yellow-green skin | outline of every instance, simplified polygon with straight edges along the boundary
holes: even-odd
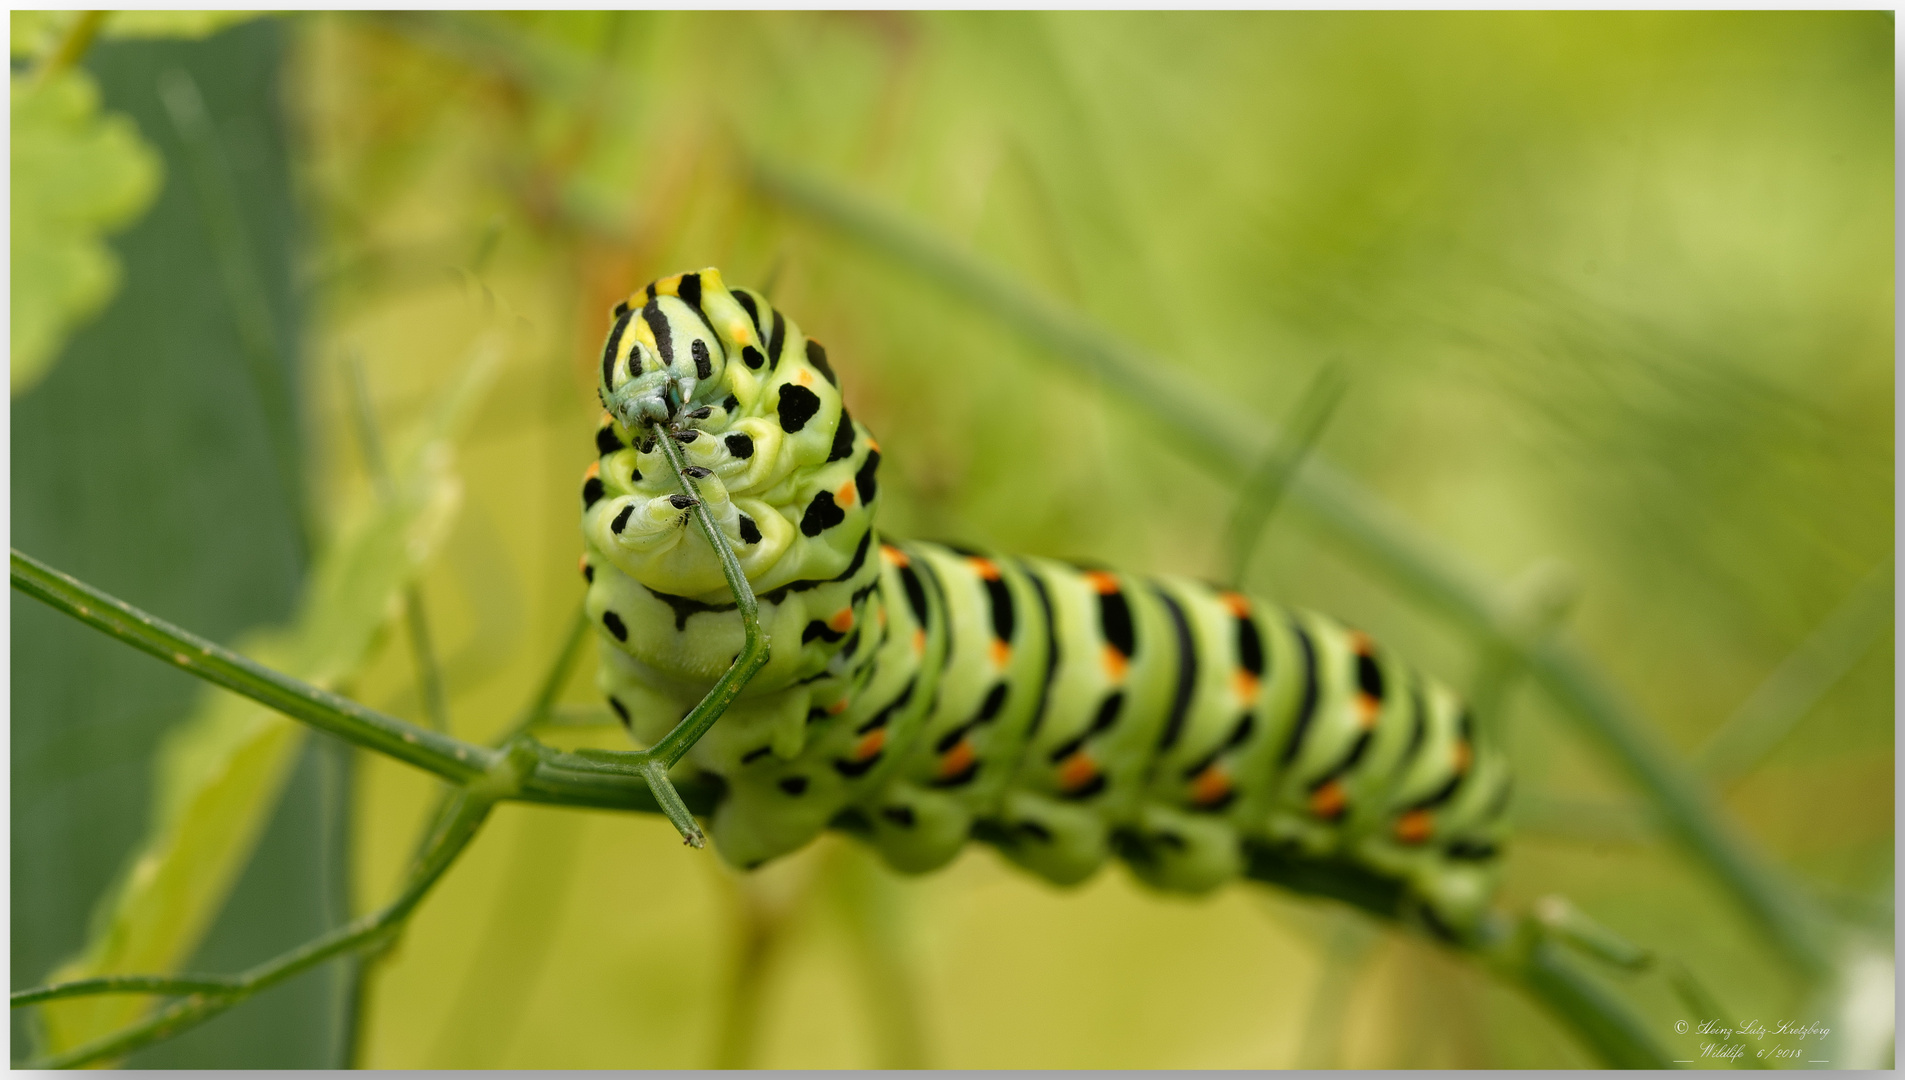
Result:
[[[832,823],[855,831],[904,872],[933,870],[979,835],[1023,866],[1061,885],[1085,880],[1115,853],[1157,888],[1200,893],[1255,868],[1296,878],[1378,883],[1437,931],[1458,936],[1474,926],[1495,886],[1509,782],[1504,758],[1471,727],[1454,695],[1336,623],[1179,578],[1144,579],[1045,560],[992,557],[927,543],[881,544],[873,530],[879,448],[845,413],[824,352],[757,294],[724,287],[716,270],[665,278],[630,299],[604,353],[601,396],[625,417],[606,416],[583,497],[588,609],[603,642],[599,683],[638,741],[651,745],[687,713],[741,650],[743,631],[712,549],[689,523],[668,467],[630,403],[644,394],[697,434],[683,446],[706,500],[755,587],[772,658],[687,759],[727,783],[709,830],[723,857],[748,867],[801,847]]]

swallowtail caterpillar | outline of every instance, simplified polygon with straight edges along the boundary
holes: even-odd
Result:
[[[925,872],[948,863],[970,839],[985,839],[1023,868],[1062,885],[1083,881],[1114,856],[1157,889],[1202,893],[1262,865],[1335,888],[1387,887],[1405,912],[1446,937],[1465,937],[1480,921],[1496,881],[1510,782],[1503,754],[1480,735],[1457,696],[1358,632],[1329,619],[1177,577],[1152,578],[877,536],[879,444],[845,409],[824,349],[758,293],[730,287],[711,269],[661,279],[616,307],[599,369],[603,416],[582,491],[587,613],[600,635],[599,686],[636,741],[652,746],[703,696],[742,649],[743,625],[712,546],[696,528],[659,441],[672,430],[703,500],[754,586],[771,657],[682,764],[725,785],[709,830],[723,859],[747,868],[796,850],[833,825],[857,834],[901,872]]]

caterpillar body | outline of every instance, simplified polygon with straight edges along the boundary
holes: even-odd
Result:
[[[1496,883],[1510,784],[1506,763],[1452,692],[1338,622],[1187,579],[1136,575],[920,542],[883,542],[874,529],[880,447],[844,407],[824,349],[754,291],[728,288],[714,269],[661,279],[617,306],[601,360],[599,394],[606,407],[582,492],[587,611],[601,637],[600,687],[636,740],[651,745],[696,703],[742,649],[743,627],[712,547],[696,529],[656,439],[676,438],[703,498],[755,589],[771,658],[683,764],[725,784],[709,830],[723,858],[748,868],[801,847],[831,825],[857,833],[902,872],[942,867],[976,836],[1030,871],[1061,885],[1083,881],[1114,856],[1158,889],[1204,892],[1268,860],[1286,877],[1335,880],[1338,892],[1373,883],[1436,932],[1459,937],[1477,925]]]

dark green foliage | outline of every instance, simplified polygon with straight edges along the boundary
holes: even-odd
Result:
[[[196,80],[225,150],[246,234],[273,317],[276,353],[293,386],[298,324],[291,272],[296,233],[285,122],[279,106],[285,27],[264,19],[199,42],[102,42],[87,57],[108,108],[126,112],[166,157],[167,183],[149,216],[114,241],[125,267],[123,289],[99,319],[75,335],[47,381],[13,404],[12,540],[220,641],[289,616],[304,569],[297,528],[270,458],[267,428],[223,285],[216,271],[204,211],[157,90],[161,73],[180,67]],[[204,690],[194,681],[33,603],[12,607],[12,985],[32,985],[83,945],[91,912],[147,826],[153,748]],[[252,865],[190,967],[235,968],[313,936],[331,923],[339,845],[324,842],[337,774],[308,750]],[[327,973],[250,1001],[223,1020],[131,1062],[164,1067],[308,1067],[338,1064],[334,976]],[[29,1047],[16,1012],[15,1053]]]

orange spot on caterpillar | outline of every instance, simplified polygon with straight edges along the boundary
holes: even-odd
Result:
[[[886,629],[888,624],[888,616],[885,607],[879,608],[879,623],[882,630]]]
[[[999,580],[1000,572],[996,564],[988,559],[976,556],[969,558],[969,562],[974,571],[983,579],[989,581]]]
[[[1061,791],[1068,793],[1080,790],[1097,777],[1099,770],[1097,764],[1086,750],[1081,749],[1075,752],[1064,760],[1059,767],[1058,782]]]
[[[1255,703],[1261,691],[1261,680],[1246,669],[1238,668],[1232,673],[1233,691],[1240,704],[1250,705]]]
[[[1332,779],[1312,792],[1309,801],[1309,808],[1312,814],[1320,818],[1333,819],[1341,815],[1347,807],[1348,800],[1346,789],[1340,780]]]
[[[923,655],[926,642],[926,636],[923,629],[915,629],[912,641],[912,650],[916,656]]]
[[[601,415],[598,421],[598,427],[609,427],[613,422],[612,416],[608,411],[604,410]]]
[[[1348,645],[1353,652],[1359,655],[1371,655],[1374,650],[1374,643],[1368,635],[1360,631],[1350,630],[1347,636]]]
[[[1102,571],[1086,571],[1083,576],[1086,583],[1097,593],[1101,595],[1108,595],[1118,592],[1120,587],[1115,575]]]
[[[1382,708],[1382,702],[1372,695],[1365,693],[1358,693],[1354,707],[1357,711],[1357,719],[1361,728],[1365,730],[1373,729],[1376,725]]]
[[[844,697],[839,700],[827,706],[826,710],[829,715],[838,715],[846,711],[849,706],[849,700]]]
[[[1012,647],[1006,642],[996,638],[990,643],[989,650],[990,658],[996,668],[1003,669],[1009,665],[1012,653]]]
[[[578,565],[578,572],[586,575],[588,570],[587,554],[585,553],[579,556]]]
[[[1191,784],[1190,794],[1193,804],[1200,806],[1209,806],[1217,804],[1230,794],[1232,787],[1231,779],[1221,764],[1213,763],[1196,775]]]
[[[1433,833],[1433,817],[1427,809],[1414,809],[1403,814],[1397,821],[1395,827],[1395,836],[1401,842],[1407,844],[1421,844],[1430,839]]]
[[[804,387],[811,387],[813,384],[813,378],[809,371],[803,368],[796,373],[795,380],[798,384]]]
[[[843,608],[832,616],[828,621],[828,627],[838,633],[844,633],[852,628],[854,621],[854,614],[851,608]]]
[[[876,440],[869,438],[868,443],[870,449],[875,452],[880,452],[880,447]]]
[[[880,728],[868,733],[859,740],[852,753],[853,761],[866,761],[881,752],[886,738],[886,728]]]
[[[600,465],[599,460],[595,461],[591,461],[585,470],[585,480],[599,477],[600,471]]]
[[[1453,747],[1454,768],[1457,773],[1466,773],[1472,764],[1473,752],[1471,744],[1466,740],[1458,740]]]
[[[1240,619],[1249,618],[1251,609],[1248,599],[1239,593],[1231,592],[1226,592],[1219,595],[1219,602],[1234,616]]]
[[[949,779],[966,771],[976,759],[976,752],[970,738],[966,737],[949,749],[941,759],[935,775],[940,779]]]
[[[1114,646],[1108,644],[1103,647],[1101,657],[1108,678],[1115,683],[1121,683],[1125,678],[1128,670],[1129,658]]]
[[[881,551],[883,559],[889,564],[897,568],[903,568],[910,565],[910,559],[904,552],[890,545],[882,545]]]
[[[857,497],[857,487],[855,481],[849,480],[838,488],[834,493],[835,503],[842,508],[849,508],[853,506]]]

